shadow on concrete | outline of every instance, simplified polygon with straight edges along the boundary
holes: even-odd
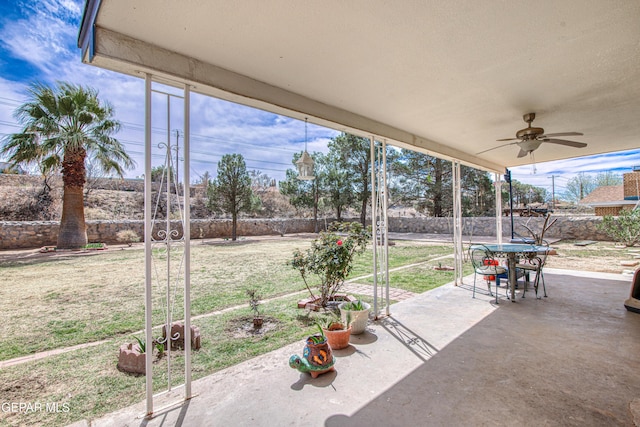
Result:
[[[337,375],[337,371],[332,371],[323,374],[314,379],[307,373],[300,373],[299,379],[291,385],[291,389],[294,390],[299,391],[303,390],[306,385],[309,385],[315,387],[324,388],[329,386],[333,387],[332,383],[335,379]]]
[[[338,357],[339,358],[343,357],[347,357],[357,352],[357,348],[352,345],[349,345],[345,348],[336,350],[332,350],[334,357]]]
[[[439,350],[398,320],[391,317],[380,320],[379,324],[406,347],[420,359],[425,361],[435,354]]]
[[[156,411],[151,419],[144,417],[140,423],[140,427],[146,427],[153,421],[154,426],[160,423],[160,425],[169,424],[168,419],[173,418],[172,413],[179,411],[179,412],[175,421],[170,421],[170,425],[177,427],[182,427],[184,424],[187,415],[191,400],[187,400],[180,404]]]
[[[352,415],[334,414],[326,419],[325,426],[353,426],[376,425],[382,419],[387,426],[425,425],[432,426],[497,425],[538,426],[576,426],[633,425],[629,406],[640,394],[640,315],[626,311],[622,303],[630,291],[628,282],[548,274],[546,280],[553,299],[520,299],[514,304],[502,304],[493,312]],[[386,327],[415,352],[428,355],[437,352],[393,319]]]
[[[355,335],[352,334],[350,337],[350,343],[357,345],[364,345],[371,344],[377,341],[378,337],[368,328],[363,333]]]

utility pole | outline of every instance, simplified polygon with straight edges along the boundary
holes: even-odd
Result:
[[[552,204],[551,209],[555,209],[555,175],[553,175],[550,177],[552,180]]]
[[[175,165],[176,172],[175,170],[176,176],[176,180],[179,184],[179,180],[178,167],[180,158],[179,157],[179,143],[180,131],[181,130],[177,129],[175,130],[176,136],[176,167]]]

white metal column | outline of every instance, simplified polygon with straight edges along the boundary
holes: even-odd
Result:
[[[500,245],[502,242],[502,210],[501,175],[497,173],[494,176],[495,199],[496,221],[496,235],[497,241]]]
[[[379,301],[384,302],[386,316],[390,314],[389,307],[388,248],[387,187],[386,154],[386,141],[376,143],[374,136],[370,137],[371,163],[372,205],[373,260],[374,302],[374,311],[376,320],[379,316]],[[382,289],[384,286],[385,296],[378,297],[378,284]]]
[[[151,144],[152,120],[151,122],[152,106],[152,90],[152,79],[150,74],[145,74],[145,156],[144,195],[144,222],[145,272],[145,342],[152,343],[152,285],[153,281],[152,274],[152,206],[151,198],[152,188],[151,171],[152,167]],[[146,385],[146,415],[149,416],[153,413],[153,393],[152,370],[152,352],[147,352],[145,359]]]
[[[453,208],[454,226],[453,240],[454,250],[454,282],[456,286],[462,284],[463,278],[463,257],[462,224],[461,193],[461,180],[460,163],[454,160],[452,163]]]
[[[190,258],[190,109],[190,88],[184,84],[182,95],[154,89],[152,75],[145,74],[145,203],[145,310],[146,376],[146,415],[149,419],[158,410],[154,410],[154,397],[178,387],[184,387],[184,400],[192,398],[191,383],[191,341]],[[164,152],[165,159],[162,178],[154,201],[152,196],[154,190],[151,180],[153,143],[152,138],[153,93],[162,95],[166,101],[166,140],[157,144]],[[171,99],[182,99],[184,110],[184,140],[182,151],[184,166],[182,170],[182,187],[177,173],[180,154],[177,133],[175,146],[171,141]],[[164,348],[167,368],[164,377],[166,384],[166,390],[154,395],[153,367],[153,355],[156,345]],[[172,343],[181,338],[184,345],[184,384],[177,386],[172,385],[173,353]],[[183,300],[184,318],[182,323],[184,331],[183,336],[172,330],[176,322],[174,311],[179,295],[178,290],[183,286]],[[163,333],[154,339],[153,332],[154,328],[152,315],[154,299],[159,301],[160,309],[164,310]],[[180,218],[179,224],[171,220],[172,216]],[[178,209],[177,215],[173,215],[174,206]],[[161,203],[165,203],[164,210],[160,208]],[[164,191],[164,202],[161,195]],[[175,166],[173,160],[175,151]]]
[[[183,193],[184,207],[183,232],[185,245],[184,250],[184,334],[185,381],[185,391],[184,396],[185,400],[192,398],[191,383],[191,310],[190,287],[190,94],[191,94],[189,85],[184,85],[183,91],[184,101],[184,122],[183,157],[184,161],[183,168]]]

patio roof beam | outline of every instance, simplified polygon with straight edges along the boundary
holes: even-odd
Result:
[[[127,74],[142,77],[147,73],[153,74],[155,78],[166,79],[167,83],[179,86],[186,83],[196,92],[279,114],[300,119],[308,116],[313,123],[340,131],[366,137],[372,134],[385,139],[391,144],[428,153],[447,160],[456,160],[467,165],[492,172],[503,171],[505,166],[473,156],[435,141],[351,112],[334,105],[328,105],[283,89],[222,68],[142,41],[95,25],[92,32],[93,37],[92,43],[84,43],[82,55],[83,62]]]

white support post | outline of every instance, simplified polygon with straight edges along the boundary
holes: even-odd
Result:
[[[184,218],[183,222],[184,248],[184,328],[185,388],[185,400],[192,398],[191,383],[191,310],[190,287],[190,86],[184,85],[184,128],[183,151],[184,164],[183,170]]]
[[[463,276],[463,253],[462,230],[461,190],[461,180],[460,163],[454,160],[452,164],[453,205],[454,232],[453,235],[454,255],[454,283],[456,286],[462,284]]]
[[[382,213],[384,228],[384,243],[383,247],[384,253],[384,259],[386,295],[386,315],[390,316],[389,278],[388,261],[389,257],[388,252],[388,206],[387,171],[386,140],[382,140],[382,185],[383,189],[382,208]]]
[[[375,149],[375,140],[372,135],[370,138],[370,151],[371,173],[371,211],[372,233],[373,276],[373,289],[374,311],[376,318],[378,313],[377,282],[378,275],[377,248],[376,220],[377,206],[376,178]]]
[[[378,292],[379,274],[385,289],[385,311],[386,315],[390,315],[389,308],[390,302],[389,298],[388,259],[388,232],[386,174],[386,141],[382,141],[379,145],[376,145],[375,137],[371,136],[371,158],[372,205],[373,262],[374,264],[373,272],[374,282],[374,308],[375,318],[378,318],[379,310]],[[382,293],[380,300],[383,300]]]
[[[153,88],[153,75],[145,74],[145,192],[144,196],[145,238],[145,338],[147,349],[145,358],[146,368],[146,418],[151,419],[154,413],[154,398],[172,390],[172,347],[175,340],[182,338],[184,342],[184,400],[192,398],[191,308],[190,287],[190,128],[190,86],[184,85],[183,97]],[[160,196],[155,204],[152,199],[153,190],[151,181],[152,159],[152,93],[164,95],[166,99],[166,111],[167,141],[159,143],[157,147],[165,147],[164,180],[157,192],[165,192],[166,206],[166,214],[164,219],[156,218]],[[174,147],[171,143],[171,100],[175,98],[182,98],[184,103],[184,142],[182,149],[184,164],[182,171],[182,188],[178,174],[180,157],[177,139]],[[167,390],[154,395],[153,374],[153,342],[166,346],[166,376]],[[152,317],[153,307],[153,291],[163,288],[164,306],[164,334],[154,341]],[[172,328],[174,321],[173,311],[176,292],[182,282],[184,291],[184,335],[172,334]],[[182,225],[182,237],[171,220],[171,197],[176,198]],[[162,273],[166,273],[166,278],[157,272],[164,256],[164,271],[161,266]],[[175,170],[172,160],[175,147]],[[158,225],[155,237],[153,231]],[[154,247],[158,249],[154,256]],[[182,203],[179,201],[182,192]]]
[[[494,176],[495,199],[496,221],[496,236],[498,244],[502,244],[502,208],[501,175],[497,173]]]
[[[144,236],[145,258],[145,341],[150,349],[152,348],[152,277],[152,208],[151,195],[152,191],[151,170],[151,133],[152,129],[151,122],[151,110],[152,102],[151,98],[152,90],[151,92],[152,79],[150,74],[145,74],[145,158],[144,162],[145,166],[144,185]],[[146,386],[146,415],[149,416],[153,413],[153,392],[152,351],[147,351],[145,358]]]

